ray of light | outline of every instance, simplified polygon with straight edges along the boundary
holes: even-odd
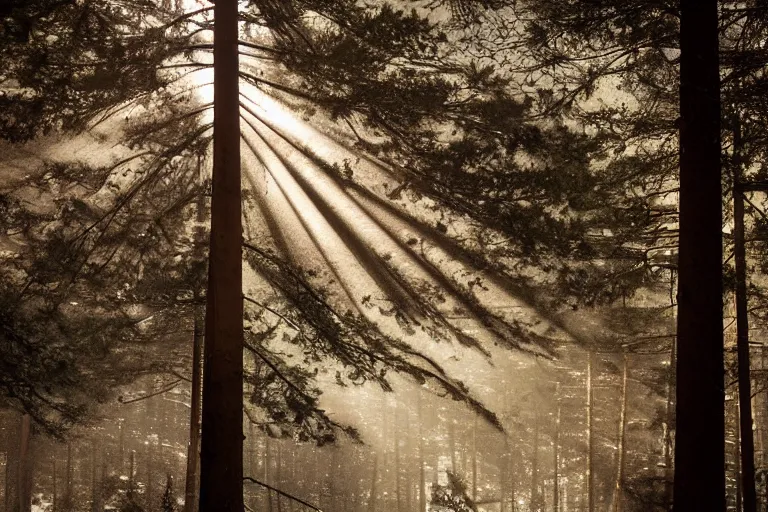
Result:
[[[262,130],[262,134],[271,144],[283,148],[279,152],[303,184],[305,189],[314,191],[318,201],[322,201],[331,212],[340,218],[346,218],[345,226],[359,238],[365,240],[368,249],[378,254],[381,264],[394,267],[400,273],[417,282],[427,282],[447,292],[452,300],[447,300],[442,309],[444,313],[465,309],[474,310],[475,316],[483,318],[482,312],[475,307],[472,300],[468,302],[456,295],[457,289],[455,285],[462,282],[472,282],[478,277],[483,281],[476,286],[462,286],[459,295],[469,295],[489,311],[503,312],[502,318],[511,325],[521,326],[544,339],[549,337],[568,338],[561,331],[541,318],[537,311],[515,297],[495,280],[489,280],[489,272],[482,272],[451,255],[449,251],[434,240],[426,240],[422,233],[421,251],[417,253],[407,242],[415,238],[403,230],[408,225],[400,219],[397,226],[384,226],[369,203],[364,209],[359,196],[353,199],[337,182],[323,172],[298,148],[291,146],[282,132],[271,132],[271,137]],[[500,323],[484,314],[483,324],[503,337],[516,336]],[[271,123],[271,115],[253,104],[253,111],[264,123]],[[300,123],[282,122],[289,126]],[[425,251],[425,240],[430,249]]]

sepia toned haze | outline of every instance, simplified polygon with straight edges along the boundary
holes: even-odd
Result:
[[[239,2],[241,230],[243,249],[243,491],[245,510],[265,512],[618,512],[671,510],[675,444],[678,204],[678,51],[669,34],[677,25],[653,21],[647,4],[626,14],[623,5],[593,20],[580,1],[558,2],[250,0]],[[213,3],[199,0],[41,2],[0,10],[0,38],[13,62],[0,78],[0,236],[0,512],[197,512],[201,465],[213,468],[210,456],[199,457],[199,400],[213,349],[204,349],[212,187],[214,123]],[[758,486],[765,482],[768,396],[764,382],[764,193],[755,187],[747,210],[753,427]],[[739,423],[734,259],[735,216],[725,215],[725,484],[729,509],[746,511]],[[761,109],[745,99],[746,87],[726,95],[744,120],[746,178],[763,183]],[[27,40],[16,41],[16,22],[36,15]],[[737,144],[726,137],[727,166]],[[722,204],[731,207],[730,173]],[[755,499],[765,504],[768,486]]]

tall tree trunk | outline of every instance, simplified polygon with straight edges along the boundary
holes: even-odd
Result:
[[[477,502],[477,436],[478,418],[477,414],[474,414],[474,417],[472,429],[472,440],[471,444],[472,448],[471,458],[472,468],[472,498],[473,502]]]
[[[133,499],[133,494],[135,490],[135,451],[131,449],[130,456],[129,474],[128,493],[129,499]]]
[[[367,512],[375,512],[376,510],[377,489],[378,467],[378,452],[374,452],[374,457],[372,473],[371,481],[370,494],[367,507]]]
[[[530,493],[531,497],[531,511],[541,512],[543,509],[542,497],[539,491],[539,441],[540,439],[539,432],[540,415],[537,407],[535,411],[532,447],[531,478],[531,489]]]
[[[16,487],[13,482],[15,475],[15,468],[17,463],[15,459],[16,455],[14,449],[8,449],[5,453],[6,459],[4,475],[4,511],[10,511],[11,505],[13,498],[12,494],[13,494]]]
[[[560,495],[559,476],[559,468],[560,462],[559,458],[560,454],[560,426],[561,416],[560,391],[560,384],[558,381],[556,384],[555,398],[556,402],[556,410],[553,441],[553,508],[553,512],[559,512]]]
[[[71,442],[67,442],[67,453],[65,473],[64,507],[64,510],[68,512],[72,510],[73,504],[73,486],[72,447]]]
[[[616,478],[614,488],[613,504],[612,508],[613,512],[621,512],[623,500],[623,485],[625,465],[625,439],[626,425],[627,403],[628,362],[628,357],[626,353],[623,356],[623,365],[621,398],[621,402],[617,446],[617,465]]]
[[[198,506],[198,484],[199,476],[201,417],[201,405],[203,334],[203,310],[196,304],[194,312],[194,323],[192,369],[191,402],[188,451],[187,453],[184,512],[197,512]],[[203,209],[199,207],[198,213]]]
[[[419,388],[417,398],[418,415],[419,469],[419,512],[427,512],[426,480],[425,473],[424,439],[423,428],[423,400],[421,387]],[[455,448],[452,428],[453,422],[452,419],[449,423],[449,442],[451,446],[451,462],[452,466],[451,470],[455,472]]]
[[[271,438],[268,432],[265,438],[264,468],[264,480],[266,483],[270,483],[271,475]],[[271,491],[267,491],[267,506],[268,512],[272,512],[273,508],[272,504]],[[315,471],[315,475],[317,474]]]
[[[243,398],[243,326],[241,200],[238,40],[238,2],[234,0],[218,0],[214,9],[214,136],[209,269],[205,331],[201,455],[200,512],[243,512],[243,437],[242,420]]]
[[[725,510],[724,417],[722,291],[722,233],[720,145],[720,86],[718,52],[718,0],[681,0],[680,21],[680,151],[679,236],[678,340],[674,501],[674,512],[699,512],[703,510]]]
[[[740,437],[739,414],[739,405],[738,399],[734,401],[734,433],[735,441],[733,445],[734,470],[736,512],[743,512],[742,504],[743,506],[742,483],[740,476],[742,472],[741,464],[740,451],[741,441]]]
[[[734,118],[733,137],[734,179],[733,202],[734,227],[733,231],[736,286],[735,287],[739,404],[739,417],[741,444],[741,474],[743,493],[743,512],[757,512],[755,480],[754,450],[751,385],[749,337],[748,303],[747,288],[744,218],[744,192],[742,188],[742,138],[739,114]]]
[[[451,472],[456,473],[458,469],[456,459],[456,446],[455,425],[455,421],[452,417],[448,422],[448,430],[449,444],[451,467]]]
[[[665,490],[664,503],[667,508],[671,507],[672,503],[673,481],[674,477],[673,464],[672,447],[671,426],[674,419],[674,412],[673,401],[676,359],[676,351],[677,341],[673,338],[670,353],[670,363],[666,386],[665,421],[663,425],[662,446],[663,456],[665,467],[665,475],[664,486]]]
[[[56,452],[54,448],[52,456],[52,511],[57,512],[59,507],[58,497],[57,490],[57,465]]]
[[[21,425],[19,442],[18,477],[18,486],[17,493],[18,505],[16,509],[19,512],[31,512],[32,490],[32,463],[30,450],[31,442],[31,417],[27,414],[23,414],[21,420]]]
[[[401,493],[402,495],[400,472],[401,472],[400,455],[400,443],[398,417],[398,404],[396,401],[393,410],[393,427],[392,429],[394,441],[394,452],[395,464],[394,471],[396,508],[397,512],[403,512],[402,507]]]
[[[104,506],[103,507],[102,485],[104,473],[99,476],[98,471],[99,467],[102,463],[103,456],[101,452],[102,446],[95,441],[92,442],[91,459],[91,499],[93,512],[103,512]]]
[[[118,470],[121,475],[125,468],[125,420],[121,418],[119,421],[119,432],[118,436],[119,440],[119,461]]]
[[[509,452],[506,446],[506,438],[505,441],[505,450],[500,455],[498,460],[499,462],[499,512],[506,512],[507,478],[508,480],[507,469]]]
[[[155,510],[154,487],[153,483],[154,477],[154,450],[155,446],[151,440],[146,445],[146,468],[147,474],[146,483],[145,508],[147,512],[152,512]]]
[[[588,353],[586,384],[587,398],[587,456],[586,479],[586,489],[587,493],[586,502],[588,512],[594,512],[594,469],[593,465],[594,459],[593,413],[593,357],[591,349]]]

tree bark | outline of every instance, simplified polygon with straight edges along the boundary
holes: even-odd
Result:
[[[425,467],[424,445],[423,424],[423,401],[421,388],[419,388],[417,397],[418,413],[419,470],[419,512],[427,512],[427,505]],[[449,420],[449,442],[452,450],[451,457],[451,471],[455,472],[455,449],[452,426],[454,421]]]
[[[240,158],[238,36],[238,4],[236,0],[218,0],[214,9],[214,136],[209,267],[205,330],[202,421],[200,512],[243,512],[243,437],[242,420],[243,398],[243,329],[241,193]]]
[[[593,424],[593,366],[593,356],[590,350],[588,354],[586,383],[587,399],[587,453],[586,484],[587,496],[586,503],[588,512],[594,512],[594,470],[593,463],[594,447]]]
[[[192,369],[191,404],[189,434],[189,442],[187,456],[185,488],[185,499],[184,512],[197,512],[198,506],[198,488],[200,455],[201,411],[202,363],[203,341],[203,321],[201,308],[195,305],[194,318]]]
[[[398,405],[396,401],[393,410],[393,425],[394,451],[395,464],[394,471],[396,508],[397,512],[403,512],[402,508],[401,491],[401,481],[400,474],[401,470],[400,457],[400,443],[398,417]]]
[[[532,446],[531,481],[531,489],[530,493],[531,497],[531,511],[541,512],[544,508],[542,496],[539,490],[539,448],[540,434],[539,430],[540,426],[540,414],[537,407],[535,413]]]
[[[130,456],[129,476],[128,491],[128,495],[129,499],[132,499],[135,488],[135,451],[131,449]]]
[[[56,452],[57,451],[53,450],[52,459],[52,511],[57,512],[59,503],[58,504],[57,483],[57,467]]]
[[[152,512],[155,510],[154,487],[153,483],[154,477],[154,451],[155,447],[151,439],[146,445],[146,469],[147,475],[146,482],[145,507],[147,512]],[[151,398],[148,402],[151,402]]]
[[[18,487],[17,494],[18,504],[16,508],[18,512],[31,512],[32,490],[32,463],[30,450],[31,442],[31,417],[27,414],[23,414],[21,420],[21,426],[19,442],[19,457],[18,462],[19,466],[18,473]]]
[[[757,512],[757,504],[755,480],[754,447],[751,388],[748,306],[744,222],[744,193],[741,186],[742,182],[742,141],[740,119],[736,114],[733,130],[734,184],[733,188],[734,244],[734,252],[736,284],[735,289],[739,402],[739,417],[741,444],[741,474],[743,494],[743,512]]]
[[[560,462],[559,458],[560,433],[561,407],[559,395],[560,383],[557,381],[555,394],[556,406],[555,424],[553,440],[553,512],[559,512],[560,495],[559,480],[559,468]]]
[[[674,476],[673,465],[671,427],[674,417],[673,397],[675,384],[676,352],[677,341],[673,338],[670,353],[670,364],[666,387],[667,397],[665,407],[665,421],[663,425],[662,444],[662,448],[665,467],[665,479],[664,483],[665,489],[664,503],[667,508],[671,507],[673,495],[673,482]]]
[[[376,510],[377,487],[378,467],[378,452],[375,452],[374,455],[373,467],[371,481],[370,494],[367,507],[367,512],[375,512]]]
[[[472,498],[473,502],[477,502],[477,436],[478,418],[477,414],[474,414],[474,417],[472,429],[472,444],[471,442],[472,450],[472,456],[471,460],[472,464]]]
[[[716,0],[682,0],[680,14],[680,163],[678,333],[674,506],[675,512],[698,512],[704,510],[725,510],[723,325],[722,320],[722,228],[720,151],[720,85],[718,55],[718,5]]]
[[[72,457],[72,447],[70,441],[67,444],[67,453],[65,473],[64,507],[64,510],[68,512],[73,508],[73,490]]]
[[[617,467],[616,478],[614,487],[613,506],[612,508],[613,512],[621,512],[623,500],[623,485],[625,465],[625,439],[626,425],[627,403],[628,362],[628,357],[626,353],[623,356],[623,369],[622,380],[621,403],[618,434],[617,449]]]

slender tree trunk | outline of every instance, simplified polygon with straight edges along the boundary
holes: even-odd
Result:
[[[682,0],[680,12],[680,161],[678,337],[674,503],[674,512],[699,512],[705,510],[725,510],[724,415],[722,293],[722,228],[720,151],[720,84],[718,54],[718,0]]]
[[[131,450],[130,454],[129,477],[128,495],[132,500],[135,487],[135,451]]]
[[[17,462],[14,459],[16,454],[12,453],[17,450],[8,449],[5,453],[6,459],[4,475],[4,511],[10,511],[13,498],[12,494],[15,488],[13,484],[14,476],[14,468]]]
[[[18,488],[17,492],[18,500],[18,512],[31,512],[32,488],[32,463],[30,450],[31,442],[31,417],[27,414],[23,414],[21,421],[21,433],[19,441],[19,455]]]
[[[506,512],[507,479],[508,479],[507,471],[508,459],[508,449],[500,454],[499,461],[499,512]],[[506,448],[506,438],[505,440],[505,448]]]
[[[586,433],[587,437],[587,456],[586,479],[586,488],[587,492],[586,503],[588,512],[594,512],[594,473],[593,460],[594,450],[593,427],[593,356],[590,350],[588,354],[586,383],[587,393],[587,429]]]
[[[147,474],[145,502],[145,507],[147,512],[151,512],[155,510],[154,487],[153,483],[154,477],[154,443],[151,441],[146,444],[146,468]]]
[[[559,393],[560,383],[557,381],[555,394],[556,404],[555,424],[553,442],[553,466],[554,470],[553,481],[553,512],[559,512],[560,495],[559,476],[559,468],[560,462],[559,458],[560,442],[560,423],[561,415],[560,392]]]
[[[203,334],[203,311],[199,306],[195,306],[194,317],[192,368],[191,403],[189,434],[189,442],[187,456],[185,490],[185,499],[184,512],[197,512],[198,506],[198,484],[199,476],[201,417],[201,405]],[[199,207],[199,211],[203,209]]]
[[[67,444],[67,453],[65,475],[65,480],[64,509],[68,512],[72,510],[73,504],[73,490],[72,457],[72,447],[70,441]]]
[[[406,457],[405,462],[405,512],[413,512],[412,505],[413,476],[412,465],[412,457],[407,456],[411,453],[411,440],[412,436],[410,428],[410,415],[408,409],[405,412],[405,419],[403,423],[403,428],[405,432],[405,436],[404,445]]]
[[[57,464],[56,453],[54,449],[52,457],[52,512],[57,512],[59,503],[58,504],[57,485]]]
[[[118,467],[121,475],[125,468],[125,432],[124,434],[125,426],[125,420],[120,418],[119,423],[119,435],[118,433],[119,441],[119,456],[120,458]]]
[[[264,466],[264,480],[266,483],[270,483],[271,475],[271,438],[268,433],[265,437],[265,443]],[[267,492],[267,506],[268,512],[272,512],[273,508],[272,506],[271,491]]]
[[[450,455],[451,467],[451,471],[455,474],[457,470],[456,453],[455,422],[455,421],[452,417],[448,422],[448,435]]]
[[[201,455],[200,512],[243,512],[243,437],[242,420],[243,398],[243,327],[241,194],[240,157],[238,37],[238,4],[236,0],[220,0],[215,3],[214,52],[214,136],[209,269],[205,331]]]
[[[663,425],[663,433],[662,444],[663,456],[665,467],[665,479],[664,483],[665,491],[665,498],[664,503],[669,508],[672,504],[673,479],[674,478],[672,448],[671,427],[674,417],[673,399],[676,361],[676,351],[677,341],[673,338],[670,353],[670,363],[666,386],[667,397],[665,407],[665,421]]]
[[[375,512],[376,510],[377,489],[378,467],[378,452],[375,452],[374,455],[373,467],[371,481],[370,494],[367,508],[367,512]]]
[[[423,402],[422,391],[419,387],[417,397],[418,414],[419,470],[419,512],[427,512],[426,480],[425,475],[424,437],[423,430]],[[452,435],[452,429],[453,423],[452,419],[449,423],[449,441],[451,445],[451,457],[452,471],[455,471],[455,452],[454,439]]]
[[[627,403],[628,362],[628,357],[626,353],[623,356],[622,388],[621,395],[621,403],[618,434],[617,449],[617,469],[614,490],[613,504],[612,508],[613,512],[621,512],[623,499],[623,487],[625,464],[625,439],[626,425]]]
[[[542,497],[539,491],[539,447],[540,433],[539,431],[540,415],[537,407],[535,411],[533,436],[532,445],[531,482],[531,511],[541,512],[543,510]]]
[[[400,455],[400,443],[398,417],[398,405],[396,403],[393,409],[393,428],[395,467],[394,470],[396,507],[397,512],[403,512],[402,506],[401,493],[402,495],[400,472],[401,472]]]
[[[735,441],[733,445],[733,454],[735,470],[734,480],[735,482],[735,490],[736,512],[743,512],[743,505],[742,482],[740,476],[742,473],[740,451],[741,443],[739,421],[739,404],[737,399],[734,403],[734,433]]]
[[[735,115],[733,140],[734,162],[733,212],[734,218],[734,253],[736,281],[735,292],[738,366],[738,377],[741,449],[741,472],[744,512],[757,512],[755,480],[754,448],[751,388],[748,307],[744,221],[744,194],[741,184],[742,136],[739,116]]]
[[[471,458],[472,464],[472,498],[473,502],[477,502],[477,436],[478,418],[477,414],[474,414],[474,417],[472,429],[472,444],[471,442],[472,450]]]
[[[103,512],[103,501],[101,489],[101,485],[103,477],[103,472],[100,479],[98,473],[98,469],[101,462],[101,447],[98,442],[92,442],[91,457],[91,499],[93,512]]]

